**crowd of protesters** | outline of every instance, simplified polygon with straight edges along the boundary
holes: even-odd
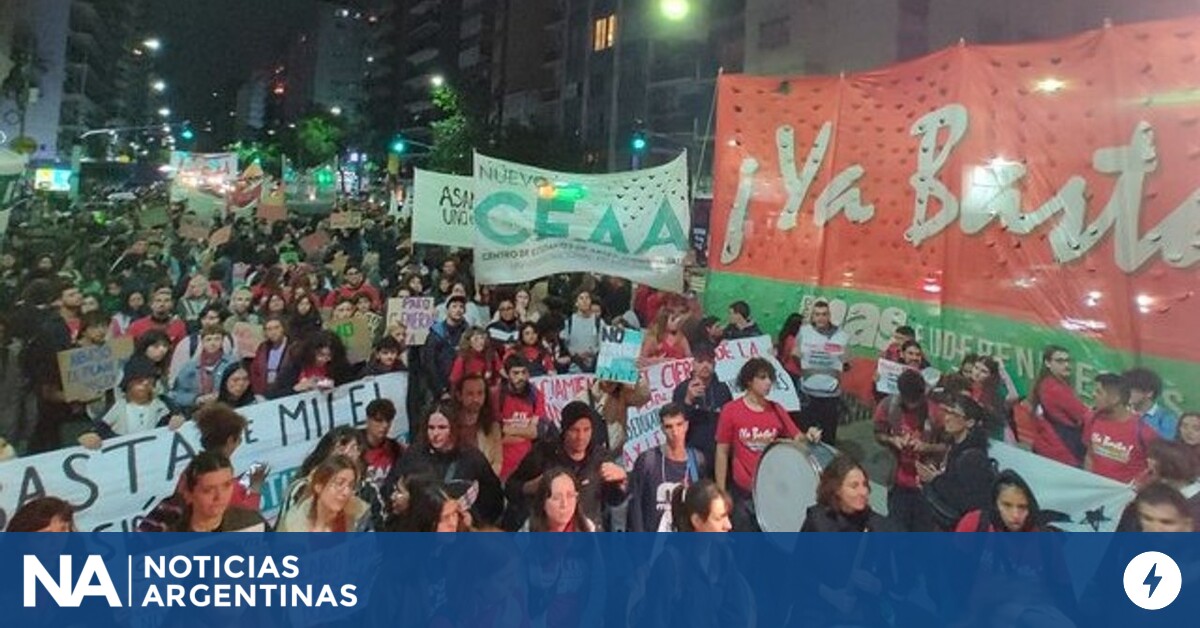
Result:
[[[494,287],[473,282],[469,256],[442,250],[414,255],[397,220],[370,214],[360,229],[332,231],[318,218],[274,222],[226,218],[233,234],[223,242],[178,237],[182,209],[173,206],[169,225],[149,229],[136,216],[65,216],[34,226],[14,224],[0,253],[0,396],[0,459],[27,456],[67,446],[101,447],[105,439],[194,422],[204,450],[191,461],[172,495],[143,516],[140,530],[418,531],[513,530],[548,531],[756,531],[753,487],[765,447],[779,440],[835,445],[845,416],[843,369],[805,366],[813,342],[848,345],[824,300],[787,319],[776,344],[786,375],[765,359],[748,359],[738,374],[735,391],[714,376],[719,342],[763,335],[745,301],[730,305],[727,325],[704,315],[694,294],[667,294],[612,277],[557,275],[527,285]],[[816,531],[1028,531],[1048,528],[1032,487],[1016,473],[998,470],[987,453],[991,441],[1025,442],[1038,454],[1138,487],[1138,497],[1120,520],[1124,530],[1190,530],[1200,513],[1200,414],[1176,415],[1161,403],[1162,381],[1148,369],[1096,376],[1093,407],[1076,398],[1068,350],[1047,347],[1040,374],[1023,400],[1002,363],[989,356],[967,356],[960,370],[929,382],[925,355],[912,328],[902,326],[880,358],[905,365],[893,395],[878,394],[874,415],[875,440],[897,461],[889,485],[887,517],[870,507],[871,480],[861,463],[841,454],[826,466],[802,529]],[[327,433],[299,467],[272,525],[260,514],[265,468],[231,468],[247,422],[237,409],[268,399],[335,387],[355,379],[401,371],[409,373],[409,396],[370,403],[365,429],[339,428]],[[664,445],[643,453],[628,470],[621,465],[629,410],[649,401],[648,383],[596,382],[551,421],[531,376],[594,371],[604,325],[644,328],[643,362],[691,357],[693,373],[659,412]],[[90,400],[66,400],[55,355],[68,349],[101,345],[129,338],[134,350],[113,390]],[[408,330],[385,317],[389,297],[433,296],[438,319],[422,347],[407,346]],[[54,497],[28,502],[10,519],[8,530],[71,529],[72,507]],[[334,326],[351,318],[364,320],[374,336],[370,358],[353,364]],[[793,377],[803,400],[801,412],[791,414],[768,397],[778,376]],[[239,322],[262,326],[264,339],[251,358],[236,352],[231,332]],[[389,439],[392,422],[401,410],[414,419],[411,443]]]

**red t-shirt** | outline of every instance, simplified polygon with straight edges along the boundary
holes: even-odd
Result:
[[[1052,423],[1069,428],[1081,428],[1085,423],[1090,411],[1076,396],[1072,388],[1066,383],[1052,377],[1044,380],[1038,388],[1038,398],[1042,416],[1038,422],[1033,447],[1034,452],[1067,465],[1078,467],[1083,463],[1072,451],[1072,444],[1064,443],[1061,436],[1051,425]],[[1084,438],[1084,446],[1089,442]]]
[[[1156,437],[1154,430],[1142,426],[1139,418],[1135,415],[1124,421],[1113,420],[1102,414],[1097,414],[1090,419],[1084,431],[1083,438],[1091,458],[1091,472],[1124,483],[1132,482],[1145,473],[1148,467],[1146,449],[1149,441]]]
[[[902,436],[907,434],[920,439],[923,435],[925,428],[918,413],[914,410],[910,410],[901,406],[901,415],[899,423],[894,430],[889,419],[889,413],[893,400],[889,396],[877,404],[873,417],[875,433],[884,433],[889,436]],[[920,457],[914,449],[903,449],[897,453],[897,466],[895,471],[894,484],[899,487],[906,488],[919,488],[919,482],[916,466]],[[927,414],[932,424],[933,409],[930,404]]]
[[[543,398],[529,384],[525,395],[519,395],[504,389],[508,384],[502,384],[493,389],[491,397],[495,415],[504,427],[510,429],[536,427],[540,417],[545,415]],[[532,449],[532,441],[522,440],[518,442],[506,443],[502,444],[502,463],[500,477],[502,481],[507,479],[516,469]]]
[[[778,438],[795,438],[800,432],[788,415],[779,405],[769,401],[765,411],[756,411],[747,406],[744,397],[726,404],[721,411],[717,422],[716,443],[731,446],[733,484],[748,492],[753,490],[754,480],[760,459],[766,448]]]

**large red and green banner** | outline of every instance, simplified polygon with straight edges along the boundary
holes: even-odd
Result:
[[[833,300],[835,319],[849,330],[859,356],[874,356],[900,324],[914,325],[936,365],[947,368],[969,352],[999,355],[1022,387],[1035,376],[1043,345],[1065,344],[1078,357],[1077,381],[1083,393],[1096,372],[1145,364],[1167,379],[1166,402],[1176,408],[1200,402],[1200,229],[1200,18],[1101,29],[1064,40],[1008,46],[958,46],[909,63],[842,77],[721,77],[708,304],[715,314],[736,299],[748,300],[765,331],[776,333],[785,317],[817,297]]]

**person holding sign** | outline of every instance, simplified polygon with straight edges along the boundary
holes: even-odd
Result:
[[[768,398],[777,374],[773,365],[763,358],[752,358],[743,365],[738,375],[737,385],[746,392],[743,397],[726,405],[719,415],[716,439],[715,477],[718,487],[729,492],[734,501],[733,527],[735,531],[758,531],[758,526],[755,520],[753,498],[754,482],[760,460],[767,447],[778,439],[799,439],[803,437],[783,407]],[[813,440],[820,440],[819,430],[812,430],[808,436]]]
[[[685,409],[681,405],[672,403],[665,406],[659,411],[660,425],[665,437],[664,445],[642,453],[638,458],[630,475],[630,500],[627,528],[629,532],[666,532],[675,529],[672,513],[672,496],[678,487],[686,488],[709,476],[707,460],[701,452],[686,446],[687,433],[689,428]],[[683,521],[684,526],[691,521]]]
[[[838,428],[842,412],[842,394],[841,379],[845,366],[844,357],[849,344],[849,336],[833,323],[829,303],[820,299],[811,306],[810,323],[801,327],[797,351],[803,373],[801,390],[807,403],[801,416],[805,425],[815,427],[821,430],[824,442],[832,446],[836,445]]]

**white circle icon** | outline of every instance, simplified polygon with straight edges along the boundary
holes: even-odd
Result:
[[[1163,553],[1150,551],[1138,555],[1129,562],[1124,572],[1123,583],[1126,594],[1135,605],[1147,610],[1160,610],[1172,604],[1181,592],[1182,580],[1180,568],[1172,558]]]

